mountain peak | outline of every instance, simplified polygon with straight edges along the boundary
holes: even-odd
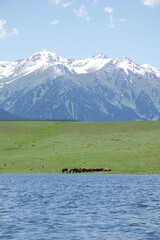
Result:
[[[53,52],[42,49],[41,51],[37,52],[30,56],[26,59],[20,61],[12,62],[0,62],[0,79],[6,78],[12,75],[12,77],[23,76],[29,74],[34,71],[40,69],[43,71],[48,68],[52,66],[59,68],[59,65],[66,67],[70,72],[79,74],[83,74],[97,71],[105,67],[109,69],[111,68],[122,69],[128,74],[131,72],[142,75],[144,75],[147,73],[152,73],[159,77],[160,77],[160,70],[157,69],[147,64],[144,64],[140,66],[128,58],[124,57],[113,59],[109,58],[102,53],[99,53],[92,57],[85,59],[77,60],[64,58]],[[4,86],[3,81],[0,85],[0,89]]]
[[[131,62],[129,63],[134,62],[127,57],[125,56],[117,59],[121,62]]]
[[[106,59],[107,58],[103,53],[99,53],[97,54],[91,58],[96,59],[102,58],[100,59]]]
[[[40,51],[42,53],[45,52],[43,53],[48,52],[46,53],[50,52],[45,49],[43,49]]]
[[[156,68],[151,66],[152,65],[146,64],[142,64],[141,66],[145,71],[156,74],[159,78],[160,76],[160,70]]]
[[[31,57],[36,56],[50,56],[48,55],[53,56],[58,56],[58,55],[52,52],[48,51],[44,49],[40,51],[33,54]]]
[[[44,49],[34,54],[30,57],[27,59],[30,60],[35,63],[40,63],[38,64],[43,65],[60,64],[66,64],[68,60],[60,56],[53,52],[48,51]]]

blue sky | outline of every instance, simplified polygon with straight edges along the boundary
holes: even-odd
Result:
[[[98,53],[103,53],[110,58],[114,58],[126,56],[135,62],[139,64],[147,63],[160,69],[160,0],[0,0],[0,61],[4,60],[11,61],[24,58],[43,49],[57,53],[63,57],[70,58],[79,59],[91,57]]]

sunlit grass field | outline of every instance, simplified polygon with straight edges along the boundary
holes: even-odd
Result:
[[[87,168],[110,168],[112,169],[111,173],[115,173],[160,174],[160,122],[156,121],[151,122],[145,121],[147,122],[115,122],[93,123],[71,122],[0,122],[0,173],[40,173],[61,172],[62,168],[86,167]]]

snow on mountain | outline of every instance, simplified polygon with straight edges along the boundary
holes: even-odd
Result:
[[[147,64],[144,64],[140,66],[136,64],[126,57],[114,59],[109,58],[102,54],[98,54],[90,58],[79,60],[69,60],[58,55],[54,53],[44,50],[36,53],[26,59],[13,62],[9,62],[1,61],[0,64],[0,89],[5,85],[3,84],[8,84],[20,77],[27,75],[37,70],[42,72],[51,67],[52,67],[53,75],[57,76],[64,75],[66,71],[70,71],[71,73],[84,74],[99,70],[105,67],[111,68],[122,69],[128,74],[131,72],[137,74],[143,75],[152,73],[158,77],[160,77],[160,70],[157,69]]]
[[[1,89],[4,85],[4,83],[5,81],[3,80],[12,74],[14,74],[15,70],[19,63],[18,61],[14,62],[0,61],[0,87]]]
[[[106,56],[102,54],[98,54],[94,56],[94,57],[81,60],[76,60],[69,66],[68,66],[70,70],[74,70],[75,72],[79,74],[86,73],[99,70],[100,69],[103,67],[113,59],[111,59],[106,57]]]
[[[14,62],[0,61],[0,79],[7,77],[13,73],[14,73],[14,71],[16,67],[18,64],[18,62]]]
[[[112,61],[112,62],[114,66],[114,67],[123,69],[127,74],[129,74],[129,70],[130,71],[135,74],[145,75],[146,73],[150,73],[154,74],[158,77],[160,77],[160,70],[158,70],[158,69],[147,64],[144,64],[140,66],[141,65],[136,64],[132,61],[129,59],[125,57],[121,58],[119,58]]]
[[[39,52],[34,54],[26,59],[20,61],[14,62],[0,62],[0,79],[5,78],[11,76],[11,77],[10,81],[4,83],[9,83],[13,81],[17,78],[27,75],[36,70],[41,69],[42,71],[45,70],[51,66],[55,66],[62,65],[68,68],[71,72],[75,72],[78,74],[86,73],[98,70],[102,68],[106,64],[112,60],[106,57],[102,54],[98,54],[94,57],[81,60],[69,60],[65,58],[63,58],[54,53],[46,51],[47,50],[43,50]],[[55,72],[56,73],[60,75],[64,74],[64,72],[61,72],[59,68],[54,68]],[[3,84],[1,84],[0,86],[1,88]]]
[[[120,68],[124,70],[127,74],[129,74],[129,70],[130,71],[136,74],[144,75],[145,73],[145,69],[142,68],[138,65],[133,62],[129,59],[125,57],[121,58],[120,58],[113,60],[113,63],[116,68]]]
[[[18,116],[38,118],[75,119],[82,121],[119,121],[142,120],[160,120],[160,108],[159,104],[160,100],[159,94],[160,84],[160,70],[145,64],[139,66],[126,57],[122,58],[112,59],[108,58],[102,54],[98,54],[90,58],[79,60],[69,60],[59,56],[54,53],[43,50],[25,59],[14,62],[0,62],[0,106],[4,109]]]
[[[47,50],[43,50],[39,52],[34,54],[26,59],[20,61],[14,62],[0,62],[0,79],[9,77],[11,79],[4,79],[4,82],[2,83],[0,83],[0,88],[4,86],[4,83],[7,84],[8,84],[15,80],[16,79],[29,74],[37,70],[41,69],[42,72],[51,66],[53,66],[54,67],[55,75],[60,75],[64,74],[64,71],[61,71],[59,67],[55,67],[58,65],[68,66],[67,65],[69,61],[69,60],[66,59],[61,57],[54,53],[46,51]]]
[[[152,73],[153,73],[158,77],[160,77],[160,70],[156,69],[158,68],[153,67],[148,64],[144,64],[140,66],[142,67],[140,68],[143,68],[145,72]]]
[[[39,52],[34,54],[26,59],[26,60],[21,61],[21,62],[15,70],[15,75],[14,73],[15,78],[17,76],[21,77],[31,73],[32,72],[38,69],[43,68],[44,70],[53,65],[59,65],[57,64],[67,65],[68,60],[57,55],[51,52],[45,51],[47,50],[43,50]]]

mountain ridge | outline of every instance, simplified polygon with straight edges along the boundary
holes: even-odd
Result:
[[[142,120],[160,120],[160,70],[147,64],[139,65],[135,63],[126,57],[114,59],[109,58],[102,54],[98,54],[90,58],[79,60],[69,59],[63,58],[54,53],[43,50],[34,54],[26,59],[15,62],[0,62],[0,106],[6,110],[17,116],[36,118],[76,119],[82,121],[119,121]]]
[[[60,56],[54,53],[45,50],[35,53],[29,57],[26,58],[26,59],[14,61],[15,62],[0,61],[0,79],[2,79],[10,76],[21,69],[20,76],[23,76],[32,72],[42,67],[47,67],[60,64],[61,65],[63,65],[68,68],[71,72],[75,71],[76,73],[81,74],[90,72],[99,70],[109,63],[116,64],[120,67],[126,70],[127,68],[133,70],[134,68],[142,74],[154,72],[153,73],[157,74],[159,78],[160,76],[160,72],[157,68],[153,67],[148,64],[144,64],[140,65],[136,64],[128,58],[126,57],[122,57],[114,59],[112,59],[107,57],[102,53],[97,54],[90,58],[83,59],[81,60],[67,59]],[[89,69],[93,70],[89,71]],[[26,71],[23,70],[25,69]]]

